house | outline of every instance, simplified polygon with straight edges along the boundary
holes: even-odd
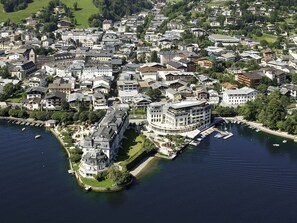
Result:
[[[283,71],[273,68],[263,68],[262,70],[264,75],[270,79],[273,80],[275,79],[276,80],[278,84],[283,84],[286,80],[287,74]]]
[[[100,110],[109,108],[107,106],[107,102],[104,95],[99,91],[100,92],[95,92],[92,97],[92,100],[93,110]]]
[[[39,98],[40,99],[44,97],[47,91],[47,88],[41,87],[33,87],[26,90],[26,97],[28,100],[36,98]]]
[[[74,108],[79,111],[82,107],[83,108],[89,109],[92,101],[92,97],[88,95],[83,95],[85,94],[78,92],[73,93],[69,94],[67,101],[72,109],[73,108]]]
[[[286,85],[282,85],[282,88],[289,90],[290,94],[290,96],[294,98],[296,102],[297,100],[297,85],[291,84],[284,84]]]
[[[165,90],[165,96],[170,100],[174,101],[178,101],[182,99],[182,95],[178,92],[171,88],[169,88]]]
[[[254,100],[258,93],[256,90],[248,87],[244,87],[239,89],[233,90],[225,90],[223,93],[223,101],[222,105],[231,106],[236,106],[245,104],[247,101],[251,101]]]
[[[98,92],[98,91],[104,94],[108,94],[109,93],[111,88],[111,84],[110,80],[104,77],[97,77],[93,82],[92,88],[93,92]]]
[[[45,123],[45,126],[50,128],[51,127],[55,127],[56,123],[56,120],[55,120],[49,119],[51,120],[47,120]]]
[[[138,94],[133,98],[132,102],[134,107],[139,108],[145,108],[152,102],[151,98],[147,95],[140,93]]]
[[[49,84],[48,87],[48,91],[51,92],[62,92],[66,94],[68,96],[72,91],[72,87],[70,83],[63,83],[59,84],[53,83],[51,84]]]
[[[255,86],[259,85],[261,80],[262,80],[263,76],[258,72],[254,71],[255,72],[238,73],[236,75],[236,80],[241,83],[244,84],[249,87],[253,85]]]
[[[44,109],[49,110],[61,110],[62,108],[62,102],[66,100],[66,94],[62,92],[51,92],[47,93],[42,101],[43,107]]]

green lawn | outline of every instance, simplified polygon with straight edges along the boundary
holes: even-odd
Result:
[[[0,23],[9,19],[13,22],[20,22],[21,20],[26,18],[32,15],[32,13],[36,13],[38,11],[43,7],[46,7],[50,1],[51,0],[33,0],[33,2],[28,4],[28,6],[26,9],[15,12],[8,13],[4,12],[2,3],[1,5],[0,3],[0,10],[1,12]],[[61,0],[63,3],[72,8],[74,2],[78,2],[78,8],[80,8],[80,10],[74,12],[75,17],[77,21],[79,27],[88,27],[88,19],[90,15],[95,14],[99,12],[99,9],[96,8],[92,0],[85,0],[81,1],[77,0]]]
[[[133,130],[127,130],[125,133],[126,139],[123,140],[123,147],[119,152],[117,160],[117,162],[126,161],[137,154],[143,152],[144,137]]]
[[[226,5],[227,1],[210,1],[210,2],[206,4],[209,6],[222,6]]]
[[[109,179],[107,179],[103,181],[98,181],[94,179],[90,178],[85,178],[81,177],[82,182],[87,185],[94,187],[96,187],[111,188],[114,184],[115,182],[113,180]]]
[[[277,36],[276,35],[268,34],[264,33],[261,37],[258,37],[254,35],[253,34],[253,38],[259,41],[264,40],[265,40],[269,43],[272,43],[276,41],[277,40]]]
[[[24,94],[20,93],[19,94],[12,98],[9,98],[5,101],[7,102],[18,103],[23,99],[23,95]]]

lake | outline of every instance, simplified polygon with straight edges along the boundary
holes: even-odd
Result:
[[[78,186],[74,177],[68,174],[68,163],[66,154],[57,140],[50,132],[42,128],[26,126],[26,130],[22,132],[23,126],[9,124],[5,121],[0,121],[0,206],[1,212],[0,223],[13,222],[105,222],[217,222],[260,222],[297,222],[297,144],[289,140],[286,144],[282,143],[283,138],[272,136],[262,132],[257,132],[244,126],[233,124],[228,126],[235,136],[226,140],[214,138],[211,134],[199,145],[195,148],[189,148],[173,161],[159,160],[145,176],[138,180],[126,191],[115,193],[102,193],[86,192]],[[279,143],[280,147],[272,147],[273,143]],[[42,136],[38,139],[34,138],[37,134]]]

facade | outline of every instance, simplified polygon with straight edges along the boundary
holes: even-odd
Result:
[[[91,178],[99,172],[104,170],[113,163],[116,158],[118,151],[121,146],[121,142],[124,136],[124,133],[129,125],[128,111],[121,109],[109,109],[105,116],[99,124],[95,125],[91,133],[90,138],[84,138],[81,142],[81,146],[84,152],[82,158],[79,168],[79,172],[83,177],[87,177]]]
[[[245,104],[248,101],[254,100],[258,93],[255,89],[250,88],[246,87],[242,87],[244,88],[233,90],[227,90],[223,92],[223,102],[225,105],[232,106],[236,106]]]
[[[211,107],[204,101],[192,100],[174,103],[159,102],[151,103],[147,108],[147,115],[148,129],[155,131],[158,134],[164,135],[169,134],[177,134],[189,132],[196,130],[202,129],[208,126],[211,122]]]
[[[249,87],[251,87],[251,85],[255,85],[255,86],[259,85],[261,80],[262,80],[263,77],[257,72],[248,72],[246,73],[239,73],[237,74],[237,78],[238,82],[239,82],[248,86]]]
[[[66,100],[66,94],[62,92],[51,92],[46,94],[44,99],[43,100],[43,108],[47,110],[61,110],[62,106],[62,101],[65,100]]]

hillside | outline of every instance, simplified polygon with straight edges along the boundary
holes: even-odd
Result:
[[[98,7],[97,9],[93,3],[93,0],[60,0],[69,7],[73,7],[73,2],[78,2],[78,7],[81,9],[73,12],[77,21],[79,27],[87,27],[88,25],[88,19],[90,15],[95,14],[99,12]],[[9,19],[13,22],[20,22],[21,20],[26,18],[30,16],[34,13],[41,9],[42,7],[47,6],[47,4],[51,1],[49,0],[35,0],[31,3],[27,5],[29,6],[26,9],[15,12],[8,13],[3,11],[3,6],[4,5],[0,4],[0,9],[1,13],[0,22],[6,21]]]

